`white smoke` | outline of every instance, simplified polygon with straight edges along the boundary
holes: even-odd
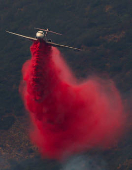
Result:
[[[73,157],[64,164],[63,163],[63,167],[62,170],[107,170],[107,167],[105,162],[101,157],[97,156],[80,155],[79,155],[77,156],[75,156]]]

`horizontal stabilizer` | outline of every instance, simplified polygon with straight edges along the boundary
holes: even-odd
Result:
[[[47,32],[54,33],[52,34],[62,35],[62,34],[52,31],[51,31],[47,29],[35,28],[33,29],[41,30]]]

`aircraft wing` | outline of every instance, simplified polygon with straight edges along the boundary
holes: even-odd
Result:
[[[81,51],[83,51],[81,49],[73,47],[68,46],[55,43],[47,41],[45,41],[46,43],[52,46],[58,47],[62,47],[76,50]],[[7,31],[6,32],[8,33],[22,37],[28,39],[32,41],[37,41],[37,38],[30,37],[19,34],[13,32]]]
[[[28,39],[32,41],[36,41],[38,39],[35,38],[26,36],[12,32],[6,31],[8,33],[22,37]]]
[[[56,47],[61,47],[68,48],[80,51],[83,51],[81,49],[73,47],[68,46],[55,43],[46,41],[46,43]]]

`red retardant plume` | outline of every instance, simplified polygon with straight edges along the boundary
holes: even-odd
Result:
[[[120,136],[123,129],[122,127],[123,123],[123,108],[121,99],[118,91],[111,80],[102,80],[98,78],[92,78],[81,83],[77,83],[75,78],[66,64],[63,60],[59,51],[54,47],[49,46],[43,41],[37,40],[31,47],[32,58],[25,63],[22,70],[23,74],[23,80],[20,87],[26,109],[30,112],[31,121],[33,125],[30,131],[31,142],[36,145],[44,157],[55,159],[62,159],[72,154],[85,151],[97,147],[102,148],[106,148],[115,143]]]

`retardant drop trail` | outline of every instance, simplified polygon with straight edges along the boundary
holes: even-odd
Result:
[[[92,78],[82,83],[77,84],[75,78],[66,64],[63,60],[58,50],[48,45],[43,41],[37,40],[31,47],[32,58],[25,63],[22,70],[23,74],[23,80],[20,87],[20,90],[22,94],[26,109],[30,112],[31,120],[33,124],[33,128],[30,132],[31,141],[38,146],[39,150],[45,158],[46,157],[56,159],[62,159],[72,154],[96,147],[100,147],[105,148],[112,145],[121,135],[123,120],[123,111],[122,102],[119,94],[112,81],[110,80],[105,81],[96,78]]]

